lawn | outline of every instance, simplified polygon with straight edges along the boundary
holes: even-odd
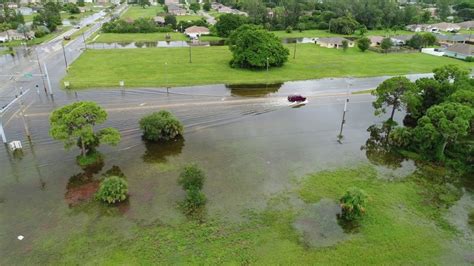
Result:
[[[93,265],[147,265],[159,263],[165,265],[222,265],[408,265],[437,265],[456,257],[448,243],[454,238],[453,230],[441,225],[445,223],[441,216],[444,210],[432,207],[420,192],[425,188],[410,180],[391,182],[377,178],[377,172],[369,166],[361,166],[354,169],[341,169],[316,173],[303,178],[293,196],[305,202],[293,208],[284,198],[270,201],[266,210],[258,213],[250,211],[247,219],[239,223],[222,222],[217,219],[210,219],[203,223],[184,221],[172,226],[161,222],[149,223],[138,221],[131,223],[123,219],[117,221],[106,217],[115,215],[111,210],[99,217],[100,209],[83,206],[80,210],[97,215],[95,221],[83,224],[84,231],[68,234],[48,233],[42,240],[31,243],[28,254],[13,258],[17,264],[62,264],[71,265],[87,263]],[[309,248],[299,241],[299,236],[291,225],[299,212],[323,198],[336,202],[347,189],[356,186],[366,191],[370,198],[365,217],[361,220],[358,231],[334,246],[325,248]],[[84,212],[80,218],[79,225],[87,216]],[[63,230],[60,223],[57,230]]]
[[[60,26],[56,31],[46,35],[40,38],[36,38],[32,40],[27,41],[28,46],[40,44],[44,42],[50,41],[59,35],[71,29],[71,26]],[[0,46],[18,46],[22,45],[23,41],[10,41],[12,42],[5,43],[1,43]]]
[[[134,5],[129,7],[129,8],[121,17],[125,19],[130,18],[130,19],[147,18],[151,18],[157,16],[158,13],[163,13],[164,11],[162,6],[161,5],[155,6],[151,6],[144,8],[140,6],[136,5]]]
[[[203,47],[192,47],[192,64],[188,63],[189,57],[189,48],[153,48],[109,50],[88,50],[77,60],[71,65],[68,75],[63,79],[71,82],[72,88],[105,87],[116,87],[120,79],[124,80],[126,85],[131,87],[150,86],[156,87],[207,84],[227,84],[250,83],[282,82],[290,80],[302,80],[329,77],[354,76],[359,77],[431,72],[433,68],[448,64],[454,64],[466,68],[473,64],[445,57],[436,57],[420,53],[400,54],[381,54],[373,52],[360,52],[356,47],[346,51],[334,49],[321,48],[313,44],[301,44],[297,46],[296,60],[290,55],[288,62],[282,67],[270,69],[269,74],[264,71],[256,71],[230,68],[229,64],[231,54],[227,46]],[[165,78],[165,61],[168,65],[167,76]]]
[[[183,21],[192,21],[199,20],[205,17],[197,15],[183,15],[181,16],[176,16],[176,18],[178,22]]]
[[[290,34],[283,30],[279,31],[272,31],[277,37],[282,38],[298,38],[309,37],[307,38],[316,37],[323,37],[342,36],[346,36],[340,34],[331,33],[325,30],[307,30],[300,32],[297,30],[293,30]],[[415,34],[412,32],[402,30],[396,31],[375,30],[371,30],[365,35],[370,36],[385,36],[389,35],[391,36],[400,35]],[[353,34],[352,36],[354,36],[357,34]],[[351,36],[351,35],[347,35],[347,36]]]
[[[159,32],[160,33],[100,33],[98,38],[93,42],[100,43],[104,43],[125,42],[143,42],[166,41],[166,35],[167,33],[163,33]],[[169,32],[168,34],[171,36],[171,41],[184,41],[189,39],[183,34],[175,32]]]

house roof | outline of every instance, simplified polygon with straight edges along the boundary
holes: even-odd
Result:
[[[392,37],[390,38],[394,40],[404,41],[404,42],[409,40],[414,36],[412,35],[401,35]]]
[[[459,26],[464,29],[469,29],[474,28],[474,20],[470,20],[472,21],[467,21],[459,23],[458,22],[458,26]]]
[[[185,33],[190,34],[194,34],[209,33],[209,29],[205,27],[199,26],[192,26],[185,29]]]
[[[328,37],[326,38],[320,38],[319,37],[318,42],[323,43],[327,43],[339,45],[342,45],[342,41],[346,41],[351,42],[350,40],[340,37]]]
[[[155,16],[154,19],[155,23],[165,23],[165,18],[160,16]]]
[[[448,34],[435,34],[436,38],[440,41],[446,41],[459,42],[468,41],[470,37],[470,35],[468,34],[456,34],[452,35]],[[474,36],[473,37],[474,39]]]
[[[460,28],[460,26],[456,24],[444,22],[440,22],[442,23],[433,24],[432,23],[431,28],[437,28],[443,30],[447,30],[445,29],[451,28],[455,29],[456,28]]]
[[[385,37],[379,36],[370,36],[369,38],[372,43],[381,43],[384,38]]]
[[[448,47],[446,50],[448,51],[457,53],[462,54],[468,56],[474,56],[474,45],[459,43]]]

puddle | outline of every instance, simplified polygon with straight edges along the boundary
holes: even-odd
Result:
[[[221,46],[225,45],[225,40],[220,40],[218,41],[166,41],[144,42],[123,42],[101,43],[95,43],[87,44],[87,49],[126,49],[147,48],[174,48],[178,47],[201,46]]]
[[[339,225],[337,216],[341,214],[341,208],[337,203],[330,199],[323,199],[315,204],[309,205],[299,217],[294,222],[293,226],[300,234],[302,243],[310,247],[329,247],[347,239],[348,239],[348,235],[344,233],[343,228]]]
[[[278,83],[274,84],[268,84],[238,85],[226,85],[226,88],[230,89],[231,94],[232,96],[249,97],[263,97],[271,95],[277,93],[283,84],[281,83]]]

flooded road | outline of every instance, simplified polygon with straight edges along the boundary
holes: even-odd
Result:
[[[367,160],[360,148],[367,137],[365,129],[371,124],[380,120],[374,117],[370,103],[372,99],[369,95],[351,96],[350,112],[345,130],[346,142],[342,145],[336,141],[345,96],[322,97],[312,96],[308,105],[296,109],[288,107],[284,93],[273,92],[264,97],[250,96],[235,89],[225,87],[225,92],[209,88],[193,95],[186,94],[186,88],[167,95],[164,91],[131,90],[123,93],[104,90],[79,92],[76,100],[97,100],[109,111],[109,120],[104,126],[113,126],[119,129],[122,135],[122,141],[118,147],[101,147],[100,151],[105,155],[105,165],[95,174],[85,173],[96,178],[116,164],[128,178],[130,191],[128,206],[116,217],[117,221],[150,223],[157,220],[172,224],[185,218],[176,208],[176,203],[185,195],[176,182],[179,169],[186,163],[197,162],[209,176],[203,189],[209,199],[207,207],[210,216],[219,215],[232,221],[241,219],[242,212],[248,209],[262,209],[268,197],[291,188],[298,177],[310,172],[334,167],[354,165]],[[52,140],[48,135],[48,116],[53,108],[75,100],[76,95],[72,94],[69,100],[65,97],[53,103],[41,96],[27,110],[26,117],[33,139],[29,143],[24,137],[22,122],[18,114],[13,114],[8,121],[7,134],[10,140],[17,139],[23,140],[24,149],[22,155],[9,153],[3,145],[0,149],[0,165],[2,172],[0,183],[0,225],[1,249],[11,256],[27,251],[33,241],[40,241],[43,234],[54,232],[66,225],[70,226],[65,235],[83,230],[81,224],[100,218],[95,209],[99,204],[93,201],[92,206],[71,204],[71,199],[81,197],[70,193],[87,193],[87,186],[81,191],[73,190],[75,181],[83,172],[75,163],[76,149],[64,151],[62,144]],[[172,111],[185,125],[184,140],[166,145],[148,145],[142,141],[137,121],[144,115],[164,108]],[[15,240],[19,234],[26,236],[24,241]]]
[[[4,145],[0,147],[0,248],[11,263],[15,257],[38,253],[44,243],[51,239],[72,237],[87,233],[91,225],[102,224],[105,230],[121,230],[125,232],[138,223],[146,225],[158,222],[173,225],[187,218],[176,207],[185,194],[176,182],[181,166],[191,162],[196,163],[208,174],[203,190],[209,200],[206,206],[207,215],[232,222],[244,220],[246,210],[263,210],[269,199],[284,192],[293,190],[299,178],[311,172],[342,167],[352,167],[369,162],[360,147],[367,141],[369,125],[383,121],[384,117],[374,117],[371,104],[373,97],[367,94],[351,95],[346,91],[372,88],[374,79],[327,79],[317,81],[306,81],[269,85],[257,85],[252,87],[216,85],[172,89],[168,94],[166,89],[90,90],[75,92],[58,91],[53,100],[43,94],[29,93],[31,103],[26,108],[26,118],[31,134],[31,142],[25,138],[22,120],[18,109],[12,109],[4,118],[9,140],[22,140],[24,148],[22,154],[11,154]],[[103,146],[98,149],[105,155],[105,164],[86,173],[76,165],[75,158],[79,153],[77,148],[65,152],[61,143],[52,140],[48,134],[50,113],[54,108],[79,100],[95,100],[108,111],[109,119],[103,126],[114,126],[122,133],[122,142],[116,147]],[[166,144],[147,144],[141,138],[138,121],[143,115],[163,109],[171,110],[185,125],[184,139]],[[117,166],[128,179],[130,198],[125,204],[109,208],[91,199],[101,174]],[[309,103],[299,108],[289,108],[286,96],[292,93],[301,93],[309,98]],[[336,137],[339,131],[344,103],[348,96],[350,100],[343,134],[344,142],[339,144]],[[16,240],[19,235],[25,236],[23,240]],[[394,173],[386,173],[390,178]]]

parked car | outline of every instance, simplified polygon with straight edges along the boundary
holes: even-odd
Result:
[[[65,40],[71,40],[71,36],[67,35],[66,35],[62,38]]]

